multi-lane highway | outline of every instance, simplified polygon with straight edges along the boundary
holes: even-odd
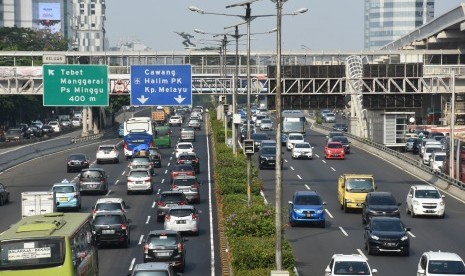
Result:
[[[345,160],[325,160],[323,153],[325,142],[325,135],[309,129],[306,134],[306,138],[314,147],[314,160],[293,160],[289,152],[284,149],[283,192],[283,204],[287,209],[287,204],[295,191],[306,190],[318,191],[325,202],[327,225],[325,229],[313,226],[286,227],[285,238],[291,242],[299,274],[304,276],[323,275],[332,255],[336,253],[347,254],[362,254],[366,256],[372,268],[377,268],[379,276],[406,275],[416,275],[417,265],[422,253],[431,250],[437,250],[454,252],[465,258],[465,248],[461,245],[465,239],[463,234],[465,209],[464,203],[445,192],[446,214],[445,219],[435,218],[412,218],[405,213],[405,199],[410,186],[416,184],[424,184],[425,182],[407,173],[401,168],[394,164],[390,164],[373,155],[352,147],[352,153],[347,155]],[[360,212],[344,213],[340,208],[337,201],[337,177],[344,173],[368,173],[373,174],[379,191],[390,191],[401,204],[401,218],[408,228],[412,228],[409,233],[411,241],[410,257],[404,257],[395,255],[369,256],[364,248],[363,232],[364,228]],[[265,182],[264,192],[266,199],[270,202],[274,202],[275,196],[274,186],[275,170],[262,170],[259,175]],[[284,223],[288,218],[285,213]],[[274,138],[274,133],[269,133]]]
[[[74,149],[67,150],[30,161],[11,168],[0,174],[0,181],[8,186],[11,194],[11,203],[0,207],[1,218],[0,227],[0,232],[5,230],[10,225],[21,218],[21,207],[20,194],[24,191],[38,191],[49,190],[54,183],[60,182],[64,179],[76,180],[77,173],[66,173],[66,159],[69,154],[78,152],[87,154],[90,158],[92,163],[91,167],[102,167],[109,175],[110,191],[105,197],[122,197],[130,206],[128,216],[131,220],[131,242],[129,248],[125,249],[114,246],[109,246],[99,249],[99,263],[101,275],[127,275],[135,264],[142,262],[143,252],[142,240],[150,230],[163,229],[163,223],[156,223],[156,194],[161,191],[169,190],[170,170],[174,165],[175,161],[173,148],[179,137],[179,127],[173,127],[172,148],[162,149],[162,167],[156,170],[156,174],[153,178],[155,189],[154,195],[139,194],[126,196],[126,174],[128,170],[128,163],[125,159],[121,146],[121,138],[117,138],[116,131],[113,139],[99,140],[94,143]],[[187,236],[186,249],[186,267],[184,275],[220,275],[218,254],[216,247],[212,251],[212,246],[217,239],[214,231],[216,227],[211,226],[210,212],[216,212],[216,207],[210,195],[214,193],[214,188],[209,181],[208,172],[212,169],[204,126],[201,131],[196,131],[197,138],[194,145],[201,162],[201,171],[198,177],[202,184],[200,189],[201,197],[201,203],[196,205],[200,213],[200,236]],[[118,144],[120,148],[120,164],[95,164],[95,153],[99,144]],[[90,212],[97,199],[104,196],[96,195],[83,195],[82,212]]]

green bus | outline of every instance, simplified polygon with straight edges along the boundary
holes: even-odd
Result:
[[[0,234],[0,275],[20,275],[25,276],[30,275],[39,276],[58,275],[62,276],[73,275],[98,275],[98,253],[97,248],[93,240],[91,224],[91,215],[83,213],[50,213],[41,215],[25,217],[7,230]]]
[[[156,147],[165,147],[170,148],[171,146],[171,130],[169,126],[156,126],[154,130],[154,136],[153,140]]]

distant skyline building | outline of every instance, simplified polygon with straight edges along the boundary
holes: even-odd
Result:
[[[365,0],[364,26],[364,48],[368,50],[375,50],[407,34],[426,23],[434,18],[434,0]]]
[[[0,0],[0,27],[11,27],[39,29],[48,29],[53,33],[60,32],[70,42],[69,45],[70,50],[85,51],[103,51],[108,48],[108,40],[105,36],[105,0],[8,0]]]

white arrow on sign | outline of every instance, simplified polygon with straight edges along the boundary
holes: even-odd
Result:
[[[143,104],[145,104],[145,102],[150,98],[146,98],[143,94],[140,98],[136,98]]]
[[[174,98],[178,103],[179,104],[181,104],[185,99],[186,98],[182,98],[181,95],[178,95],[178,97]]]

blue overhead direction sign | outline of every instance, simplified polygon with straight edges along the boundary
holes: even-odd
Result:
[[[131,80],[130,105],[155,106],[161,105],[167,106],[192,105],[192,78],[191,65],[133,65],[131,68]]]

